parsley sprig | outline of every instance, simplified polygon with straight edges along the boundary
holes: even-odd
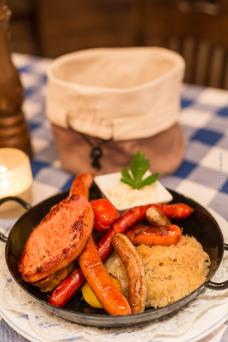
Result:
[[[149,185],[153,183],[157,180],[159,175],[158,173],[154,173],[149,176],[145,178],[144,176],[146,172],[147,171],[148,171],[150,167],[150,163],[149,162],[141,151],[137,151],[133,159],[130,163],[130,169],[126,168],[122,169],[121,174],[121,181],[135,189],[139,189],[145,186]]]

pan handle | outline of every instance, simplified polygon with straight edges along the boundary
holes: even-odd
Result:
[[[205,287],[210,288],[208,289],[219,290],[223,290],[228,289],[228,280],[225,281],[220,283],[214,282],[209,280],[205,285]],[[228,250],[228,244],[224,243],[224,250]]]
[[[6,202],[13,201],[17,202],[20,205],[25,209],[27,210],[31,209],[31,205],[27,202],[21,198],[14,196],[7,196],[9,197],[5,197],[1,199],[0,200],[0,206]]]
[[[5,243],[7,242],[7,238],[4,234],[0,232],[0,241],[1,241]]]
[[[16,202],[24,208],[24,209],[29,210],[31,207],[31,205],[21,198],[14,196],[7,196],[9,197],[5,197],[1,199],[0,200],[0,206],[9,201],[14,201]],[[5,242],[7,242],[7,238],[4,234],[0,232],[0,241],[7,243]]]

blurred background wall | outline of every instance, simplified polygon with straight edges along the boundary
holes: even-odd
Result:
[[[187,63],[185,81],[196,84],[224,88],[228,90],[228,0],[63,0],[5,0],[13,13],[11,23],[11,45],[13,51],[49,57],[55,57],[65,53],[81,49],[95,47],[128,46],[163,46],[179,52],[183,55]]]

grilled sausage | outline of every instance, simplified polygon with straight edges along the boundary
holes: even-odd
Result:
[[[142,261],[137,252],[136,249],[129,239],[123,234],[115,234],[112,239],[112,243],[115,250],[119,256],[122,261],[126,271],[128,279],[128,300],[134,314],[139,313],[144,311],[147,291],[146,290],[146,285],[144,268],[142,262]]]
[[[90,237],[84,250],[79,258],[79,264],[81,268],[82,272],[97,298],[102,305],[106,312],[112,315],[126,315],[131,314],[131,309],[127,300],[113,282],[112,279],[106,270],[99,255],[98,251],[93,241],[92,237]]]
[[[157,208],[153,207],[150,207],[146,212],[146,217],[149,223],[153,226],[165,226],[170,224],[170,222],[168,218],[162,213],[162,211]]]
[[[182,233],[181,229],[176,225],[171,225],[173,224],[166,226],[155,227],[140,225],[133,228],[126,234],[133,244],[137,245],[144,244],[149,246],[156,245],[167,245],[176,244],[179,240],[182,234]]]
[[[141,220],[145,217],[146,211],[150,206],[148,205],[144,206],[140,206],[132,208],[123,213],[119,219],[114,223],[113,228],[116,233],[123,233],[127,231],[128,229]]]
[[[62,307],[72,298],[75,293],[81,286],[85,282],[85,278],[80,268],[78,266],[72,273],[59,284],[51,294],[51,295],[48,300],[48,303],[56,307]]]
[[[192,214],[193,210],[193,208],[188,205],[184,203],[177,203],[173,204],[161,204],[151,205],[162,211],[162,213],[166,216],[171,219],[184,219],[188,217]]]

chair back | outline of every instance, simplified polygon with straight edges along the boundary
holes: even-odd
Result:
[[[221,88],[228,89],[228,1],[224,0],[176,0],[172,1],[166,0],[152,1],[148,0],[144,0],[144,5],[142,11],[142,16],[143,20],[141,36],[142,44],[149,45],[155,45],[167,47],[182,54],[186,61],[187,66],[186,70],[185,81],[190,83]]]

